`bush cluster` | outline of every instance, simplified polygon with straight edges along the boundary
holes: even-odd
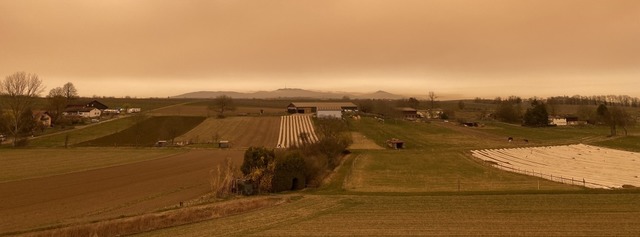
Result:
[[[277,150],[260,147],[251,147],[245,152],[244,161],[240,169],[246,177],[252,180],[257,188],[262,192],[277,192],[289,190],[295,190],[303,188],[308,184],[319,185],[324,176],[340,164],[341,158],[352,141],[347,123],[343,120],[316,120],[316,131],[319,137],[319,141],[315,143],[307,143],[299,147],[294,147],[284,150]]]

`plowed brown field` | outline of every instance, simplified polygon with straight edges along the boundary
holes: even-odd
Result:
[[[242,163],[243,151],[237,150],[194,150],[189,152],[163,158],[118,166],[53,176],[0,183],[0,235],[5,233],[65,224],[75,222],[83,222],[151,211],[166,207],[176,206],[182,201],[189,201],[210,192],[210,171],[215,169],[227,157],[238,166]]]
[[[175,139],[178,142],[205,143],[211,143],[216,137],[220,140],[226,140],[230,141],[232,147],[239,148],[254,146],[276,147],[280,125],[280,117],[274,117],[267,116],[263,117],[232,117],[221,119],[213,118],[209,118],[193,129],[185,134]]]

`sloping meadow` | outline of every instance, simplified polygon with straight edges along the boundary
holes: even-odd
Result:
[[[153,116],[155,117],[142,118],[134,125],[124,130],[99,138],[78,144],[78,146],[154,146],[157,142],[162,140],[169,141],[189,131],[204,121],[206,117],[180,116]]]

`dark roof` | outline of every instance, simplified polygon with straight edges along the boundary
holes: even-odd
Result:
[[[92,100],[94,101],[82,101],[75,103],[74,103],[67,105],[67,108],[86,107],[91,107],[96,108],[100,110],[103,110],[109,108],[109,107],[98,101],[96,100]]]
[[[66,108],[64,112],[89,112],[97,108],[91,107],[81,107],[75,106],[77,107],[70,107]]]

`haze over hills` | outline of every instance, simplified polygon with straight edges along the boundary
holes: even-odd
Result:
[[[344,96],[354,99],[398,99],[409,98],[409,96],[398,95],[383,91],[378,91],[371,93],[336,92],[324,92],[300,89],[292,88],[285,88],[272,91],[262,91],[247,93],[228,91],[202,91],[187,93],[171,97],[174,98],[214,98],[221,95],[226,95],[235,98],[250,98],[263,99],[286,98],[303,98],[326,99],[340,99],[346,97]]]

